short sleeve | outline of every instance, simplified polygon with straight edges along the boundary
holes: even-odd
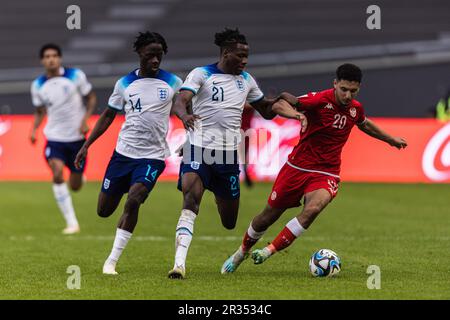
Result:
[[[42,99],[39,94],[38,88],[36,82],[33,82],[31,86],[31,97],[32,103],[34,107],[40,107],[45,105],[43,100]]]
[[[82,96],[85,96],[89,94],[92,89],[92,86],[90,82],[88,81],[86,76],[84,72],[78,69],[77,68],[76,84],[78,89]]]
[[[358,125],[362,125],[366,121],[366,117],[365,112],[363,107],[362,106],[359,108],[358,117],[356,120],[356,124]]]
[[[121,80],[118,80],[115,85],[113,92],[109,98],[108,102],[108,106],[113,109],[119,111],[123,111],[123,109],[125,102],[123,94],[123,87],[121,83]]]
[[[174,92],[177,93],[179,91],[183,84],[183,82],[179,77],[175,76],[175,82],[173,88]]]
[[[247,94],[247,99],[246,99],[249,104],[254,103],[264,98],[264,94],[263,93],[260,89],[257,83],[253,77],[249,75],[248,74],[249,80],[249,87],[250,85],[248,96]]]
[[[179,90],[188,90],[196,94],[201,87],[205,82],[207,78],[207,73],[201,68],[196,68],[190,72],[181,86]]]
[[[321,106],[322,104],[321,93],[311,92],[310,93],[297,97],[298,101],[300,105],[296,108],[300,111],[306,111],[306,110]]]

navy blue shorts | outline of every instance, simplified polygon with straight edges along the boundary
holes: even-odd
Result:
[[[182,178],[185,173],[192,172],[198,174],[202,181],[204,187],[212,192],[217,196],[223,199],[228,200],[238,199],[240,196],[240,182],[239,178],[240,172],[237,151],[226,151],[207,149],[192,145],[188,145],[184,148],[183,155],[183,160],[180,165],[180,169],[177,189],[182,190]],[[190,157],[188,156],[190,151]]]
[[[86,161],[80,169],[75,168],[74,163],[76,156],[78,152],[81,148],[85,141],[83,138],[83,140],[72,142],[64,142],[48,141],[44,150],[45,157],[48,162],[49,159],[56,158],[62,160],[72,173],[83,173],[86,166]]]
[[[161,160],[151,159],[135,159],[127,157],[115,151],[114,151],[107,168],[103,181],[102,188],[102,192],[114,195],[122,195],[128,192],[131,186],[136,183],[141,183],[145,185],[149,192],[152,190],[158,178],[165,168],[165,162]]]

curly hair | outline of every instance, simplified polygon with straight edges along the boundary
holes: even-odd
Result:
[[[134,49],[135,52],[139,52],[141,48],[153,43],[158,43],[162,45],[163,51],[166,55],[167,54],[168,48],[165,40],[163,36],[156,32],[151,32],[147,31],[143,33],[141,32],[140,31],[133,45]]]
[[[221,48],[228,47],[239,43],[244,44],[248,44],[246,40],[246,37],[242,34],[240,32],[238,28],[234,29],[225,28],[224,31],[215,34],[215,38],[214,43]]]

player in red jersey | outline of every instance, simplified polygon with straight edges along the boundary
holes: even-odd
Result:
[[[340,178],[341,152],[355,124],[360,130],[369,135],[399,149],[405,148],[407,144],[404,138],[394,137],[383,131],[370,120],[366,118],[363,107],[355,98],[359,91],[362,75],[361,71],[357,66],[350,64],[345,64],[338,67],[334,84],[334,88],[320,92],[308,94],[297,98],[287,93],[283,93],[280,100],[273,105],[273,109],[289,104],[305,114],[308,125],[299,142],[289,156],[287,162],[282,168],[275,182],[267,204],[263,211],[253,219],[243,239],[242,244],[236,252],[226,260],[222,267],[222,273],[230,273],[235,271],[243,260],[247,258],[251,248],[265,232],[288,208],[301,206],[301,199],[304,198],[304,206],[302,212],[287,223],[285,227],[269,245],[262,249],[253,251],[252,258],[255,264],[262,263],[275,253],[287,247],[308,228],[315,219],[337,194]]]

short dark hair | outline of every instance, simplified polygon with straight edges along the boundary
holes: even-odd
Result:
[[[160,33],[147,31],[143,33],[141,32],[140,31],[133,45],[135,52],[139,52],[141,48],[153,43],[158,43],[162,45],[163,51],[166,55],[168,51],[168,49],[167,44],[164,38]]]
[[[243,34],[241,34],[238,28],[234,29],[225,28],[223,31],[215,34],[215,38],[214,43],[222,49],[226,47],[229,47],[239,43],[244,44],[248,44],[246,38]]]
[[[353,64],[348,63],[341,65],[337,68],[336,73],[336,78],[338,81],[341,80],[354,81],[360,83],[361,83],[362,77],[362,72],[360,68]]]
[[[49,49],[53,49],[53,50],[57,51],[58,55],[59,56],[61,57],[62,56],[62,52],[61,48],[57,45],[53,43],[48,43],[44,45],[43,45],[40,50],[39,52],[39,56],[41,60],[44,57],[45,51]]]

